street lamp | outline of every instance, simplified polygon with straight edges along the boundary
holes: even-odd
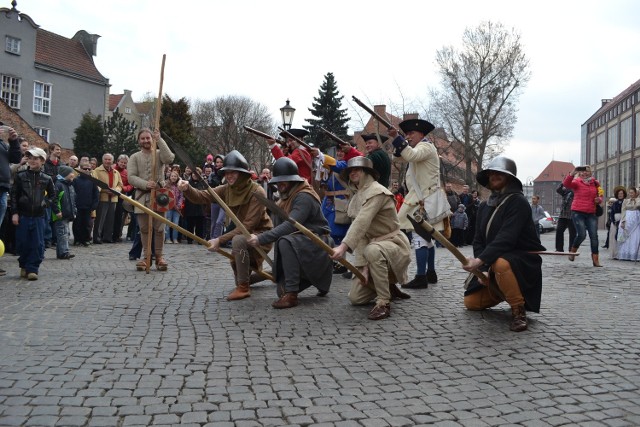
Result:
[[[291,128],[293,120],[293,117],[296,109],[291,106],[290,102],[288,98],[285,106],[280,109],[282,117],[283,127],[285,130],[289,130]]]

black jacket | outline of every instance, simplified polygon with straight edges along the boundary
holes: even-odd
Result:
[[[9,192],[11,187],[10,183],[11,177],[10,164],[15,164],[20,163],[22,157],[19,140],[17,139],[10,140],[8,145],[4,140],[0,139],[0,193]]]
[[[36,217],[45,215],[45,208],[50,206],[53,213],[56,214],[60,212],[58,205],[54,202],[56,193],[53,181],[50,176],[41,171],[35,172],[29,169],[17,173],[15,178],[13,187],[11,189],[11,205],[13,213],[17,213],[21,216]]]
[[[72,183],[75,190],[76,198],[76,208],[84,210],[96,210],[99,202],[99,196],[100,190],[96,184],[88,178],[80,174]]]

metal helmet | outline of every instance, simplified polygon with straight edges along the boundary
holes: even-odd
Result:
[[[373,176],[376,181],[380,177],[379,172],[373,168],[373,163],[370,159],[363,156],[357,156],[350,159],[347,164],[347,167],[340,172],[340,176],[343,181],[348,181],[350,171],[355,168],[360,168],[364,169],[367,173]]]
[[[287,157],[281,157],[274,163],[273,170],[273,178],[269,182],[270,184],[274,183],[285,182],[301,182],[305,180],[305,179],[299,176],[299,171],[297,166],[295,162],[291,159]]]
[[[491,160],[485,169],[477,173],[476,178],[477,182],[483,186],[487,187],[489,180],[489,171],[495,171],[503,173],[512,176],[520,185],[522,188],[522,183],[517,177],[517,167],[515,163],[512,159],[502,156],[498,156]]]
[[[248,174],[251,174],[248,162],[242,154],[236,150],[233,150],[225,156],[223,162],[223,167],[218,171],[222,173],[225,171],[237,171]]]

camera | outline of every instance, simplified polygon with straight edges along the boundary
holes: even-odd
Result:
[[[579,166],[575,168],[575,170],[580,172],[588,170],[586,166]]]

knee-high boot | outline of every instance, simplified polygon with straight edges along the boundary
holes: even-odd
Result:
[[[511,306],[512,312],[512,320],[510,326],[510,331],[519,332],[526,330],[528,326],[525,307],[525,300],[520,290],[519,285],[508,261],[500,257],[492,266],[492,271],[494,272],[496,281],[500,290],[503,294],[507,303]]]
[[[593,266],[596,267],[603,267],[599,262],[599,254],[591,254],[592,258]]]

